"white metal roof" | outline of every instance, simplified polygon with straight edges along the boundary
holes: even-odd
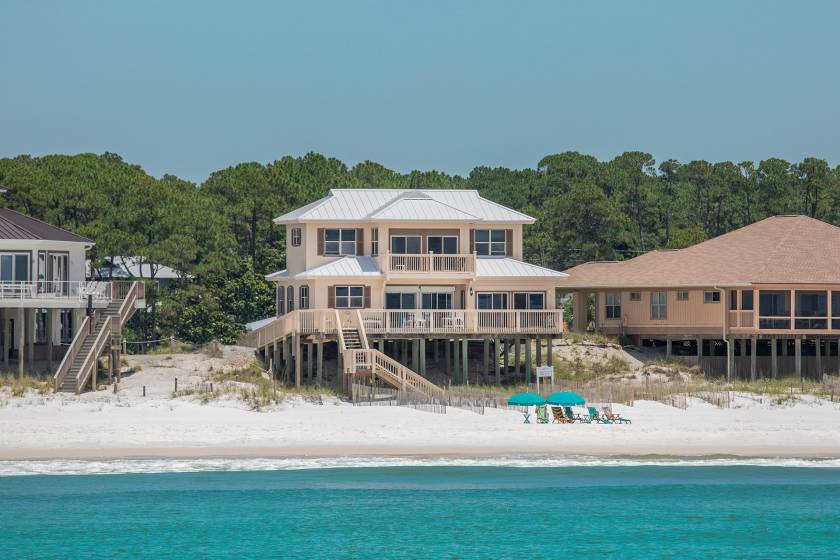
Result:
[[[256,330],[265,326],[277,319],[274,315],[266,318],[249,323],[245,325],[247,331],[251,331]]]
[[[192,275],[186,275],[170,267],[163,265],[144,262],[140,257],[124,256],[113,256],[105,258],[105,263],[103,267],[94,269],[90,260],[85,261],[91,277],[104,278],[108,277],[115,278],[151,278],[152,274],[152,267],[155,266],[155,279],[159,280],[187,278],[192,278]]]
[[[387,189],[331,189],[328,196],[276,218],[275,223],[285,223],[301,221],[350,221],[369,220],[420,221],[453,220],[524,223],[534,223],[534,218],[481,197],[476,190],[433,189],[427,190]]]
[[[546,277],[565,278],[569,276],[566,273],[560,272],[507,257],[478,257],[476,260],[476,277]]]
[[[374,259],[370,257],[358,256],[345,256],[295,275],[296,279],[331,277],[381,277],[382,275]]]
[[[265,279],[270,281],[271,280],[279,279],[288,277],[288,273],[286,269],[284,269],[279,271],[265,275]]]

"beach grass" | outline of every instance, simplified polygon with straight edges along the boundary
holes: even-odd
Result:
[[[0,389],[8,389],[12,396],[17,397],[22,397],[29,391],[34,391],[43,395],[52,392],[52,385],[49,378],[41,376],[26,374],[22,377],[9,374],[0,375]]]

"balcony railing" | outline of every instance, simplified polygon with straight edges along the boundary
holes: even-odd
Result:
[[[0,301],[53,300],[57,299],[77,301],[86,301],[89,295],[93,301],[98,303],[111,301],[112,293],[112,283],[95,281],[68,281],[64,282],[52,281],[29,281],[25,282],[0,282]]]
[[[476,254],[399,254],[385,253],[377,257],[378,264],[383,273],[390,274],[408,273],[449,274],[457,274],[474,275]]]

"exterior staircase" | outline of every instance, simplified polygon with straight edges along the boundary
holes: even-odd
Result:
[[[54,389],[58,392],[72,392],[79,394],[90,379],[94,377],[97,361],[104,351],[120,344],[122,328],[129,320],[139,304],[145,305],[143,283],[133,281],[127,290],[118,289],[115,283],[112,298],[107,308],[97,312],[83,320],[54,377]]]
[[[350,349],[362,349],[363,347],[358,329],[352,328],[342,328],[342,332],[344,341],[345,350]]]

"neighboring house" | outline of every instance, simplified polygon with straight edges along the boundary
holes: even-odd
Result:
[[[819,376],[840,371],[837,342],[840,337],[840,228],[803,216],[775,216],[684,249],[655,251],[621,262],[590,262],[567,270],[569,277],[560,281],[562,290],[575,293],[573,330],[582,331],[592,322],[596,330],[640,343],[665,347],[666,353],[696,359],[709,371],[745,377],[792,375]],[[595,294],[595,317],[587,316],[589,294]]]
[[[471,190],[332,189],[326,197],[275,219],[275,223],[287,227],[287,268],[266,277],[276,284],[277,320],[250,333],[246,340],[288,367],[300,368],[301,360],[282,359],[279,346],[290,337],[310,337],[313,341],[335,340],[343,357],[342,328],[349,336],[398,358],[413,371],[425,376],[427,353],[444,361],[456,381],[465,381],[470,340],[482,345],[484,379],[500,379],[500,349],[514,348],[518,373],[520,352],[528,354],[525,364],[526,375],[531,375],[531,342],[539,339],[538,349],[562,335],[562,313],[555,309],[555,287],[564,274],[522,261],[523,226],[535,222],[533,218],[490,201]],[[287,347],[285,357],[300,355]]]
[[[103,259],[102,267],[93,267],[91,260],[85,261],[88,269],[88,278],[92,280],[117,280],[154,279],[156,283],[162,287],[168,287],[190,276],[165,265],[146,262],[141,257],[121,256],[108,256]]]
[[[111,336],[119,338],[120,329],[143,290],[128,283],[123,287],[109,282],[92,282],[85,279],[85,253],[93,245],[93,241],[7,208],[0,208],[0,342],[3,370],[11,371],[13,361],[19,374],[47,369],[52,372],[54,363],[59,362],[60,382],[66,377],[73,382],[72,389],[77,389],[76,376],[81,373],[81,381],[88,381],[92,372],[92,364],[100,353],[110,349]],[[127,297],[132,300],[125,308],[121,307]],[[108,319],[110,315],[117,315],[122,321]],[[91,333],[94,338],[85,346]],[[88,319],[89,312],[95,321]]]

